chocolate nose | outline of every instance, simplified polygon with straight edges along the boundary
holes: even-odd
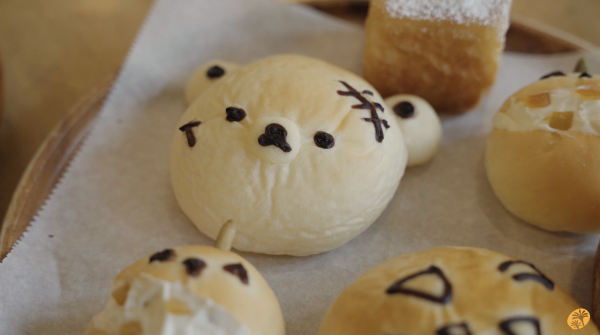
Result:
[[[301,150],[301,138],[298,125],[289,119],[282,117],[262,117],[254,120],[246,133],[246,141],[247,149],[255,156],[266,162],[277,164],[284,164],[292,162],[297,156]]]
[[[258,143],[262,146],[268,146],[272,145],[277,147],[286,153],[292,151],[292,147],[286,142],[287,133],[286,129],[282,125],[275,123],[271,123],[265,127],[265,133],[259,136]]]

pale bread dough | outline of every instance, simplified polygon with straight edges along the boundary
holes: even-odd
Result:
[[[561,288],[543,274],[543,269],[538,269],[527,263],[511,263],[517,259],[485,249],[444,247],[430,249],[396,257],[369,270],[343,291],[329,310],[320,328],[319,335],[407,334],[438,335],[470,334],[535,335],[563,335],[573,333],[567,322],[568,316],[580,306]],[[600,334],[593,322],[589,322],[584,328],[577,330],[578,334]],[[538,322],[541,331],[535,330]]]
[[[191,148],[186,133],[176,130],[171,153],[171,178],[174,191],[181,208],[203,233],[214,240],[225,222],[231,220],[237,231],[232,246],[238,250],[274,254],[307,255],[328,251],[344,244],[368,228],[383,211],[395,192],[406,167],[407,152],[400,128],[394,115],[371,85],[358,76],[319,60],[297,55],[281,55],[262,59],[239,68],[216,81],[192,103],[176,127],[193,122],[202,122],[191,128],[195,143]],[[384,111],[377,109],[377,116],[390,127],[380,126],[384,139],[378,143],[374,123],[364,118],[371,118],[371,110],[352,108],[365,102],[358,98],[337,93],[351,91],[342,82],[357,90],[367,102],[380,104]],[[257,141],[271,124],[283,126],[287,133],[286,140],[292,151],[285,152],[275,145],[263,146]],[[318,131],[332,135],[335,143],[329,150],[317,146],[314,138]],[[247,115],[242,120],[231,122],[226,119],[228,107],[242,108]]]
[[[185,335],[200,334],[223,335],[285,335],[285,330],[283,318],[277,298],[264,279],[252,265],[237,254],[206,246],[187,246],[170,249],[174,251],[168,259],[150,261],[153,255],[144,258],[133,264],[117,275],[111,288],[111,296],[105,309],[93,319],[86,331],[86,335],[138,335],[138,329],[145,335]],[[184,262],[191,258],[201,260],[205,265],[195,277],[189,273]],[[239,276],[224,270],[225,265],[240,264],[246,272],[247,283],[243,282]]]
[[[408,159],[407,166],[410,167],[424,164],[431,160],[437,151],[442,137],[442,129],[440,120],[437,114],[431,105],[426,101],[418,96],[410,95],[395,95],[384,100],[393,112],[395,106],[403,102],[409,102],[414,108],[414,114],[409,117],[401,117],[396,114],[396,117],[402,131],[404,140],[408,151]]]

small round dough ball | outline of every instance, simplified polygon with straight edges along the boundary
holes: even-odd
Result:
[[[476,334],[531,335],[561,335],[573,333],[566,320],[573,310],[581,307],[567,293],[533,265],[490,250],[474,248],[443,247],[430,249],[400,256],[385,262],[369,270],[343,291],[329,310],[320,328],[319,335],[409,334],[432,335]],[[578,334],[597,335],[598,331],[593,322],[589,322]]]
[[[564,231],[580,233],[600,233],[600,76],[584,77],[576,73],[568,75],[554,76],[540,80],[522,89],[509,98],[494,117],[494,128],[487,140],[485,163],[488,178],[496,196],[510,212],[527,222],[550,231]]]
[[[87,330],[85,335],[164,335],[168,334],[177,335],[198,334],[251,335],[285,335],[283,316],[276,296],[267,283],[255,267],[243,258],[234,253],[207,246],[183,246],[158,252],[140,260],[125,269],[117,275],[111,288],[110,299],[104,311],[94,317]]]
[[[390,110],[394,112],[401,129],[408,152],[408,167],[424,164],[433,158],[438,149],[442,134],[442,129],[440,120],[437,114],[433,108],[426,100],[414,95],[395,95],[386,99],[385,101]]]
[[[209,87],[218,80],[222,79],[239,68],[239,64],[217,59],[216,60],[212,60],[199,67],[190,78],[185,91],[186,102],[189,106],[195,100]]]
[[[231,221],[237,231],[231,247],[241,251],[302,256],[329,251],[346,243],[367,229],[380,215],[394,195],[406,167],[407,153],[400,128],[393,113],[385,107],[382,97],[362,78],[348,71],[319,60],[297,55],[277,55],[247,64],[215,83],[190,106],[177,124],[171,150],[171,180],[175,195],[182,209],[202,233],[215,240],[225,222]]]

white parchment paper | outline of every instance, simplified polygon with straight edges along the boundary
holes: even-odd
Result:
[[[180,115],[184,111],[183,86],[186,78],[195,67],[215,57],[243,63],[277,53],[299,53],[320,58],[359,73],[363,35],[362,28],[333,19],[310,9],[267,0],[158,0],[136,42],[90,136],[65,175],[18,245],[0,266],[0,334],[82,334],[91,317],[105,306],[113,277],[123,268],[145,255],[169,247],[193,244],[214,244],[195,228],[178,207],[169,183],[168,159],[170,143]],[[275,291],[281,303],[289,335],[314,335],[326,311],[340,292],[364,271],[397,255],[436,246],[471,246],[488,248],[533,262],[589,310],[591,303],[592,262],[599,236],[549,233],[530,226],[510,215],[495,198],[485,176],[482,160],[486,134],[489,130],[492,116],[506,98],[517,89],[556,69],[570,70],[578,56],[526,56],[507,53],[503,58],[496,83],[487,99],[476,110],[458,117],[444,116],[444,143],[435,159],[427,165],[408,170],[395,197],[378,221],[362,235],[339,249],[320,255],[299,258],[241,254],[255,264]],[[600,71],[600,62],[595,58],[589,62]]]

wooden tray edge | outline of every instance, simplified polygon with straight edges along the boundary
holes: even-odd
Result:
[[[58,182],[93,125],[93,121],[100,110],[108,94],[116,76],[114,73],[103,83],[86,94],[67,114],[46,138],[26,168],[14,193],[0,229],[0,261],[2,261],[21,237]]]

